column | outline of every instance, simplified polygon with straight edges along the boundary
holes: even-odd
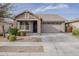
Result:
[[[20,22],[18,22],[18,29],[20,29]]]
[[[37,22],[37,32],[40,33],[41,33],[41,21],[39,19]]]

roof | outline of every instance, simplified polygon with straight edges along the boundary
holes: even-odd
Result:
[[[59,22],[60,22],[63,21],[61,22],[65,21],[64,17],[60,16],[56,14],[36,14],[41,17],[43,21],[48,22],[54,21]]]
[[[24,13],[28,13],[30,11],[27,10],[25,11],[21,11],[14,16],[14,18],[15,18],[20,15]]]
[[[73,22],[78,21],[79,23],[79,18],[75,18],[70,21]]]
[[[41,19],[42,17],[42,21],[47,22],[52,22],[50,21],[57,22],[64,22],[65,21],[64,17],[61,16],[56,14],[35,14],[31,13]],[[15,17],[15,18],[20,15],[26,12],[27,14],[27,12],[32,13],[29,11],[25,11],[18,13]]]
[[[70,23],[79,22],[79,18],[75,18],[71,20],[65,23]]]

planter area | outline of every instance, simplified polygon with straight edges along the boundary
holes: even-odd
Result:
[[[42,42],[41,38],[37,37],[27,36],[18,36],[16,37],[16,41],[15,40],[15,39],[12,38],[13,41],[16,42],[38,42]],[[8,39],[1,36],[0,38],[0,42],[9,42],[9,40]]]

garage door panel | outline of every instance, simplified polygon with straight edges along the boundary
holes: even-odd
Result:
[[[61,24],[43,24],[42,27],[42,32],[45,33],[49,33],[56,32],[54,33],[58,32],[62,32],[61,29]]]

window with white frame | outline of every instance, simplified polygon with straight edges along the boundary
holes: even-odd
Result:
[[[29,22],[25,22],[25,26],[26,24],[25,29],[29,30]]]
[[[20,29],[23,30],[29,30],[29,22],[20,22]]]

